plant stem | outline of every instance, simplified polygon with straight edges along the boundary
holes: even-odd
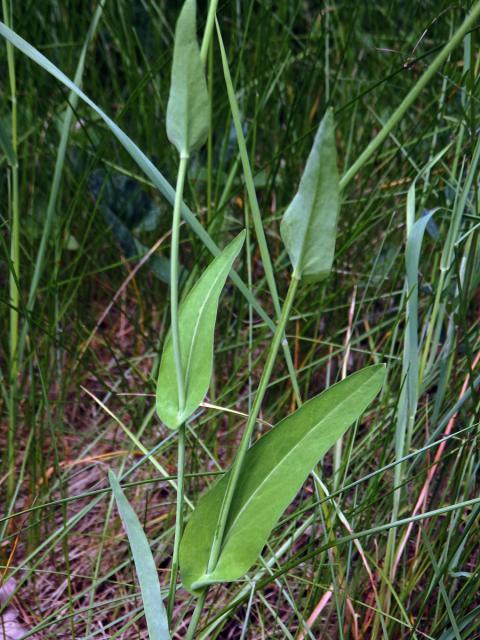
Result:
[[[284,333],[299,282],[299,278],[294,272],[281,313],[271,344],[261,378],[240,444],[229,474],[229,479],[213,539],[207,571],[211,572],[215,569],[220,553],[229,512],[244,460],[249,447],[251,438],[269,382],[275,361],[280,345],[285,339]],[[200,594],[185,640],[192,640],[208,593],[208,586]]]
[[[16,414],[16,397],[18,366],[18,340],[19,318],[19,304],[20,300],[19,289],[20,262],[19,239],[20,224],[17,149],[18,144],[17,129],[17,116],[16,79],[14,53],[14,49],[11,43],[7,41],[6,46],[10,89],[11,111],[11,142],[14,161],[11,167],[12,188],[11,201],[11,228],[9,286],[10,320],[10,352],[9,375],[10,380],[9,407],[7,442],[7,503],[14,493],[15,483],[15,436]],[[12,18],[6,0],[2,0],[2,6],[4,19],[7,26],[11,26]]]
[[[242,126],[240,112],[234,89],[220,28],[216,21],[219,46],[222,58],[222,62],[232,118],[234,123],[242,166],[245,178],[245,185],[250,203],[254,227],[266,280],[269,289],[277,319],[281,317],[281,308],[274,274],[274,270],[268,246],[255,187],[254,179]],[[301,406],[301,396],[295,369],[287,341],[282,346],[297,405]]]
[[[200,618],[206,599],[208,591],[207,587],[199,596],[191,619],[189,625],[186,636],[185,635],[185,640],[193,640],[195,632],[197,628]]]
[[[210,42],[212,37],[213,29],[215,21],[216,11],[218,4],[218,0],[211,0],[207,17],[204,34],[203,36],[200,55],[202,61],[204,65],[207,58]]]
[[[178,315],[178,288],[179,254],[180,219],[185,179],[188,161],[188,155],[181,155],[178,172],[174,205],[172,228],[172,234],[170,274],[170,293],[171,327],[172,343],[175,366],[175,372],[177,384],[179,412],[183,412],[185,404],[185,387],[181,356]]]
[[[176,514],[174,544],[172,559],[171,573],[167,607],[167,612],[169,623],[172,618],[179,564],[179,552],[180,542],[183,531],[184,493],[185,446],[185,425],[183,424],[179,427],[178,434],[179,439],[178,444],[177,477],[177,487]]]
[[[373,154],[381,145],[400,121],[406,112],[410,107],[446,60],[450,54],[461,41],[469,30],[474,27],[475,22],[480,15],[480,2],[477,2],[472,9],[460,27],[449,41],[443,48],[415,85],[406,96],[379,132],[340,179],[339,186],[340,190],[343,190]]]
[[[172,237],[170,275],[170,289],[171,331],[177,386],[179,412],[183,413],[185,405],[185,385],[181,354],[178,313],[178,283],[179,259],[180,220],[184,186],[188,161],[188,155],[182,154],[180,158],[177,180],[172,225]],[[179,439],[178,448],[178,456],[176,516],[174,543],[167,610],[169,622],[172,616],[178,571],[179,546],[183,528],[184,484],[185,449],[185,425],[183,424],[179,427],[178,434]]]
[[[292,278],[282,310],[273,338],[261,378],[243,436],[229,474],[229,479],[214,536],[207,571],[212,572],[216,566],[221,550],[228,515],[246,453],[250,445],[250,441],[270,379],[276,357],[281,343],[284,338],[285,329],[299,282],[295,273]]]

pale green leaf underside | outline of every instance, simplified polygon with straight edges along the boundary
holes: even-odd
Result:
[[[185,408],[180,411],[172,341],[170,332],[165,342],[160,365],[156,394],[156,406],[158,415],[164,424],[171,429],[176,429],[192,415],[206,395],[211,379],[213,363],[213,345],[215,324],[220,294],[236,257],[239,253],[244,242],[245,232],[243,231],[210,264],[181,304],[179,311],[179,326],[181,357],[185,386]]]
[[[170,91],[167,109],[166,121],[168,138],[176,147],[180,154],[187,156],[202,146],[206,140],[208,134],[209,120],[209,101],[204,69],[197,40],[196,29],[196,0],[186,0],[176,24]]]
[[[317,281],[328,276],[332,267],[334,255],[339,207],[339,180],[336,151],[334,118],[332,109],[328,109],[318,129],[297,193],[287,209],[282,220],[280,229],[282,238],[290,258],[296,277]]]
[[[109,469],[109,479],[121,518],[127,533],[128,538],[134,561],[140,587],[150,640],[170,640],[171,637],[168,628],[167,616],[161,595],[160,585],[154,559],[149,544],[139,520],[125,496],[117,479],[113,472]]]
[[[384,365],[376,365],[362,370],[348,377],[307,402],[294,413],[283,420],[248,450],[230,512],[222,549],[216,568],[211,574],[206,574],[211,545],[228,478],[228,473],[202,498],[187,525],[180,547],[180,564],[182,580],[185,588],[194,593],[209,583],[234,581],[244,575],[255,562],[279,518],[290,503],[319,459],[323,456],[363,412],[381,388],[385,375]]]

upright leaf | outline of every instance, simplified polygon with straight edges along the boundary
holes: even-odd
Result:
[[[376,365],[362,370],[348,377],[307,402],[294,413],[283,420],[248,450],[232,503],[221,552],[216,568],[208,575],[207,568],[211,546],[228,479],[228,473],[202,498],[187,525],[180,547],[180,564],[182,580],[185,588],[194,593],[211,583],[234,581],[240,577],[252,566],[268,539],[269,534],[288,505],[293,499],[313,467],[324,454],[362,413],[381,388],[385,375],[384,365]]]
[[[170,640],[166,611],[163,602],[156,568],[149,544],[139,520],[125,496],[117,479],[113,472],[109,469],[109,480],[117,503],[118,509],[128,537],[140,586],[150,640]]]
[[[179,311],[179,326],[182,368],[184,374],[186,399],[184,409],[180,412],[171,333],[166,338],[159,370],[156,395],[156,406],[159,417],[170,429],[176,429],[196,410],[206,395],[211,378],[213,362],[213,345],[214,331],[220,293],[235,259],[239,253],[244,241],[245,235],[244,230],[211,263],[181,304]]]
[[[179,16],[176,26],[170,92],[167,108],[167,134],[170,141],[174,144],[181,155],[187,156],[202,146],[207,138],[209,122],[209,106],[208,93],[204,69],[197,40],[196,29],[196,0],[186,0]]]
[[[287,250],[296,276],[300,278],[305,277],[312,281],[317,281],[327,277],[331,270],[334,254],[339,206],[339,178],[337,166],[333,109],[328,109],[318,129],[297,193],[284,214],[280,229],[282,238]]]

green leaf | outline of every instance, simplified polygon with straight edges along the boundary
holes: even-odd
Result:
[[[180,567],[183,586],[194,594],[210,583],[235,581],[249,570],[261,552],[274,526],[301,487],[309,473],[318,461],[362,413],[381,388],[385,375],[385,368],[382,364],[365,368],[341,381],[307,402],[295,412],[283,420],[249,449],[232,503],[221,553],[216,567],[210,574],[206,572],[213,538],[228,479],[228,473],[202,498],[186,527],[180,549]]]
[[[295,274],[299,278],[305,277],[311,281],[318,281],[328,276],[331,270],[334,255],[339,205],[339,178],[337,166],[333,109],[328,109],[318,129],[297,193],[284,214],[280,229],[282,238],[288,252]]]
[[[117,479],[113,472],[109,469],[109,479],[122,521],[126,530],[133,557],[140,586],[150,640],[170,640],[170,636],[166,612],[161,595],[160,585],[156,568],[149,544],[139,520],[125,496]]]
[[[192,415],[206,395],[211,378],[213,363],[213,341],[219,298],[227,277],[235,259],[239,253],[245,238],[244,230],[211,263],[181,304],[179,311],[179,327],[182,367],[184,375],[186,400],[184,409],[180,412],[171,333],[167,336],[160,365],[156,395],[157,414],[169,429],[176,429]]]
[[[209,123],[209,101],[204,69],[197,40],[196,29],[196,0],[186,0],[179,16],[176,27],[172,69],[170,93],[167,108],[167,134],[170,141],[174,144],[181,155],[188,156],[202,146],[207,139]]]

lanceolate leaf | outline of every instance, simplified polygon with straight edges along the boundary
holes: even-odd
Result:
[[[156,395],[157,412],[161,420],[171,429],[176,429],[196,410],[206,395],[211,378],[213,362],[213,347],[214,331],[220,293],[235,259],[239,253],[245,239],[245,232],[241,232],[211,263],[181,304],[179,312],[179,326],[182,366],[185,383],[186,402],[182,412],[179,406],[173,347],[170,334],[167,336],[160,365]]]
[[[225,533],[223,547],[215,570],[210,575],[206,572],[212,541],[228,478],[228,473],[202,498],[187,525],[180,547],[180,566],[184,587],[193,593],[210,583],[234,581],[243,575],[254,563],[268,539],[269,534],[317,462],[362,413],[381,388],[385,375],[384,365],[376,365],[362,370],[348,377],[307,402],[302,407],[282,421],[249,449],[233,501]]]
[[[203,64],[201,60],[196,31],[196,0],[186,0],[184,4],[176,25],[170,92],[167,108],[167,134],[170,141],[174,144],[181,155],[188,155],[202,146],[207,138],[209,122],[209,106],[208,93]]]
[[[300,278],[304,277],[316,282],[326,277],[331,272],[334,254],[339,206],[339,180],[336,155],[334,118],[332,109],[328,109],[318,129],[297,193],[285,213],[281,225],[281,235],[287,250],[296,276]]]
[[[109,469],[109,479],[117,503],[118,509],[128,537],[140,586],[150,640],[170,640],[166,611],[164,607],[156,568],[149,544],[138,518],[126,498],[114,473]]]

